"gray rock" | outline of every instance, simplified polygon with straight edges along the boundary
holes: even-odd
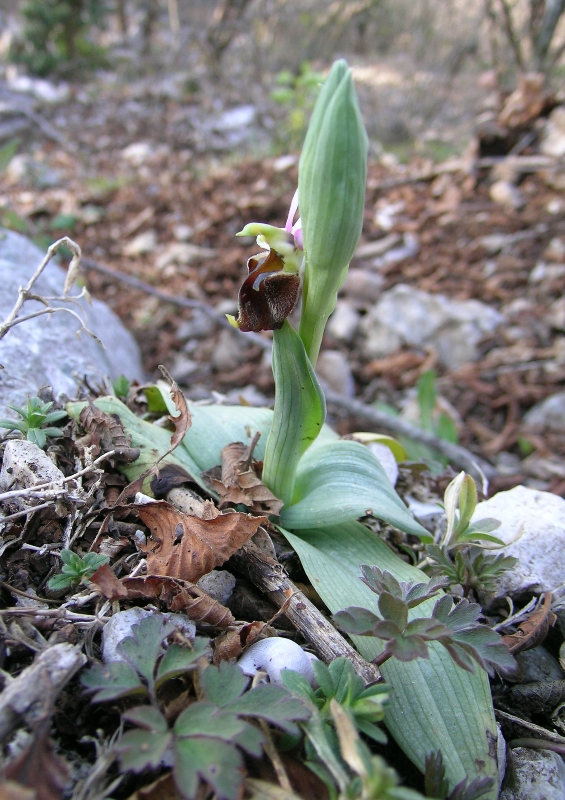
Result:
[[[321,352],[317,362],[316,371],[322,382],[326,384],[334,391],[352,398],[355,392],[355,388],[350,366],[346,357],[342,352],[335,350],[326,350]]]
[[[0,372],[0,416],[12,416],[4,410],[8,403],[23,404],[27,396],[37,394],[38,387],[45,384],[52,386],[55,396],[65,393],[70,396],[75,395],[78,379],[86,375],[95,382],[107,376],[113,379],[125,374],[128,379],[144,380],[139,350],[132,336],[106,304],[94,299],[90,307],[84,299],[79,306],[72,304],[68,306],[84,318],[88,327],[103,341],[104,348],[84,331],[77,337],[80,324],[76,318],[67,313],[59,312],[49,316],[41,316],[17,325],[8,331],[0,343],[0,363],[5,367]],[[16,301],[19,286],[27,282],[44,257],[44,253],[26,238],[16,233],[2,230],[0,234],[0,320],[4,321]],[[52,261],[35,284],[34,293],[51,297],[61,295],[66,273]],[[28,301],[23,308],[23,315],[45,307],[36,301]]]
[[[513,767],[509,772],[514,778],[512,787],[503,788],[498,800],[565,800],[565,766],[562,759],[557,753],[547,750],[538,750],[518,747],[511,751]]]
[[[542,646],[538,646],[517,654],[516,659],[520,667],[520,683],[526,683],[545,681],[562,680],[565,675],[557,659]]]
[[[472,521],[493,517],[502,523],[493,534],[507,544],[500,552],[517,558],[518,562],[513,568],[502,575],[498,582],[497,595],[529,593],[537,593],[553,590],[563,583],[563,564],[565,560],[565,500],[557,495],[520,486],[498,494],[488,500],[478,504]]]
[[[362,307],[368,307],[377,301],[381,295],[385,280],[383,276],[360,268],[351,268],[348,273],[340,293],[344,295],[349,299],[354,301]]]
[[[223,605],[226,605],[233,593],[236,583],[236,579],[231,573],[226,570],[213,570],[205,575],[197,581],[197,586],[207,593],[212,598]]]
[[[340,341],[350,343],[356,334],[360,319],[359,313],[347,302],[342,300],[338,300],[336,307],[328,322],[327,330],[331,336]]]
[[[61,482],[64,478],[63,474],[46,453],[34,443],[26,440],[15,439],[6,442],[0,474],[0,492],[6,492],[18,489],[24,489],[50,482]],[[10,502],[16,509],[22,510],[29,505],[29,497],[26,502],[18,498]],[[42,501],[33,499],[30,504],[35,505]]]
[[[199,309],[195,309],[192,313],[191,319],[182,322],[177,331],[177,336],[181,341],[185,341],[196,338],[204,338],[212,334],[215,329],[216,324],[212,318]]]
[[[233,370],[240,364],[244,358],[244,350],[239,339],[236,339],[236,334],[227,329],[223,329],[218,338],[217,344],[212,354],[211,363],[215,370],[219,372],[229,372]]]
[[[550,396],[539,403],[535,404],[524,416],[523,421],[527,426],[540,429],[547,429],[558,432],[565,431],[565,391],[561,391]]]
[[[547,155],[561,158],[565,153],[565,107],[559,105],[550,114],[547,121],[543,139],[541,145],[541,152]]]
[[[157,612],[138,607],[131,608],[114,614],[102,629],[102,660],[106,663],[124,660],[117,648],[120,642],[126,638],[132,636],[132,627],[137,625],[145,618],[152,616]],[[196,635],[196,626],[194,622],[184,615],[175,613],[166,613],[162,615],[165,619],[172,621],[177,629],[187,638],[193,641]]]
[[[477,345],[482,338],[493,331],[505,319],[498,311],[476,300],[461,301],[453,300],[441,295],[433,295],[400,283],[384,294],[361,322],[360,327],[366,338],[362,346],[365,356],[371,358],[382,357],[391,353],[402,344],[419,347],[430,345],[437,350],[440,362],[449,369],[455,369],[478,358]]]

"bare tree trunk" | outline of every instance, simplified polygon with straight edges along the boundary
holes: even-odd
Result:
[[[208,30],[206,38],[211,64],[217,66],[223,54],[231,42],[235,32],[237,22],[241,19],[250,0],[219,0],[216,6],[213,16],[212,23]]]
[[[145,5],[146,11],[142,26],[143,53],[148,54],[151,48],[151,44],[159,12],[159,0],[146,0]]]
[[[534,55],[534,68],[540,71],[544,71],[546,64],[551,43],[557,26],[561,17],[565,11],[565,0],[545,0],[545,6],[541,20],[538,25],[532,38],[532,42]]]
[[[128,28],[128,24],[126,4],[126,0],[117,0],[116,12],[117,14],[119,27],[121,35],[125,38],[127,35]]]

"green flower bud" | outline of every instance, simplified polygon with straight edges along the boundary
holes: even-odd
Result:
[[[365,193],[367,154],[367,138],[360,112],[351,73],[345,61],[341,60],[334,64],[317,100],[300,160],[298,189],[304,249],[306,260],[303,291],[303,307],[300,334],[310,358],[315,363],[327,319],[335,307],[337,293],[345,278],[350,260],[358,243],[362,228]]]

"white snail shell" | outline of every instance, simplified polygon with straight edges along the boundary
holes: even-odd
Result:
[[[315,682],[315,677],[311,662],[318,659],[314,655],[306,652],[297,644],[291,640],[274,637],[270,637],[255,643],[248,648],[238,661],[238,665],[246,675],[253,676],[260,670],[266,672],[272,683],[281,683],[281,672],[285,669],[291,669],[301,674],[312,686]]]

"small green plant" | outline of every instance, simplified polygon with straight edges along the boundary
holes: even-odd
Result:
[[[89,35],[93,27],[101,25],[108,5],[102,0],[27,0],[21,11],[24,18],[24,28],[21,38],[15,41],[10,52],[11,61],[24,64],[33,74],[44,76],[55,71],[74,70],[78,67],[97,66],[106,62],[105,50],[90,39]]]
[[[389,688],[384,683],[366,687],[346,658],[338,658],[328,666],[316,661],[312,664],[318,685],[314,690],[303,676],[291,670],[284,670],[281,675],[284,685],[311,710],[311,718],[299,724],[305,736],[306,765],[326,784],[330,797],[342,800],[372,800],[422,800],[422,794],[399,787],[398,777],[382,758],[373,755],[360,737],[360,732],[380,744],[386,743],[386,734],[374,723],[382,721]]]
[[[121,717],[134,728],[122,735],[116,745],[122,770],[138,773],[172,763],[175,782],[182,797],[191,800],[197,796],[202,782],[210,786],[219,800],[237,800],[241,797],[244,775],[242,751],[258,759],[262,754],[266,736],[248,719],[273,724],[292,736],[298,733],[297,721],[307,720],[311,713],[302,702],[283,687],[263,684],[247,690],[248,680],[237,665],[224,662],[218,667],[202,663],[209,641],[197,638],[192,649],[174,643],[164,650],[162,644],[175,630],[174,624],[155,613],[132,627],[132,634],[117,646],[124,661],[95,666],[82,676],[82,683],[89,690],[95,692],[94,703],[132,696],[145,697],[150,703],[128,709]],[[170,723],[165,717],[159,691],[169,681],[188,673],[197,675],[198,696]]]
[[[439,642],[447,651],[458,666],[469,672],[475,672],[474,662],[484,669],[492,671],[492,667],[511,668],[515,661],[495,631],[478,621],[481,614],[481,607],[462,598],[455,606],[453,596],[444,595],[437,600],[430,617],[409,618],[409,611],[438,594],[445,581],[433,577],[426,583],[398,582],[392,574],[377,567],[361,565],[362,580],[378,597],[379,616],[367,608],[350,607],[335,614],[334,619],[340,628],[350,634],[373,636],[386,642],[384,649],[373,661],[380,665],[392,657],[404,662],[429,657],[428,642]]]
[[[277,138],[282,146],[288,151],[294,151],[302,145],[307,128],[307,123],[323,79],[323,75],[312,68],[309,62],[303,62],[297,75],[288,70],[284,70],[278,73],[276,80],[277,87],[270,93],[273,100],[288,109],[283,126],[283,130],[279,132]]]
[[[25,407],[8,404],[8,407],[21,416],[21,422],[7,419],[0,419],[0,427],[11,431],[18,430],[30,441],[42,448],[46,445],[47,437],[58,438],[65,435],[59,427],[50,427],[53,423],[59,421],[68,416],[65,410],[50,411],[53,402],[43,403],[39,397],[32,397],[28,399]]]
[[[473,590],[491,591],[495,588],[498,578],[517,563],[517,559],[503,554],[490,555],[484,552],[486,546],[503,547],[505,542],[491,534],[501,525],[498,520],[488,518],[471,522],[477,505],[477,494],[475,482],[471,477],[462,471],[447,487],[444,496],[444,504],[446,516],[446,530],[439,543],[426,545],[427,558],[426,571],[433,575],[443,575],[450,585],[461,585],[465,597]]]
[[[130,382],[123,373],[119,377],[112,382],[112,387],[116,396],[121,399],[127,398],[129,392],[130,386]]]
[[[440,439],[456,444],[458,440],[457,430],[453,420],[445,411],[441,411],[438,407],[437,388],[437,378],[434,370],[428,370],[421,375],[417,384],[417,402],[419,413],[417,424],[426,431],[432,433]],[[447,466],[447,460],[430,447],[424,444],[411,440],[405,436],[400,438],[411,460],[420,460],[424,461],[437,471],[437,465]]]
[[[55,591],[66,589],[71,586],[75,587],[82,583],[86,583],[93,574],[104,564],[108,563],[109,559],[108,555],[104,555],[93,553],[86,553],[82,558],[72,551],[68,549],[62,549],[60,554],[63,565],[61,573],[52,577],[48,583],[49,588]]]

